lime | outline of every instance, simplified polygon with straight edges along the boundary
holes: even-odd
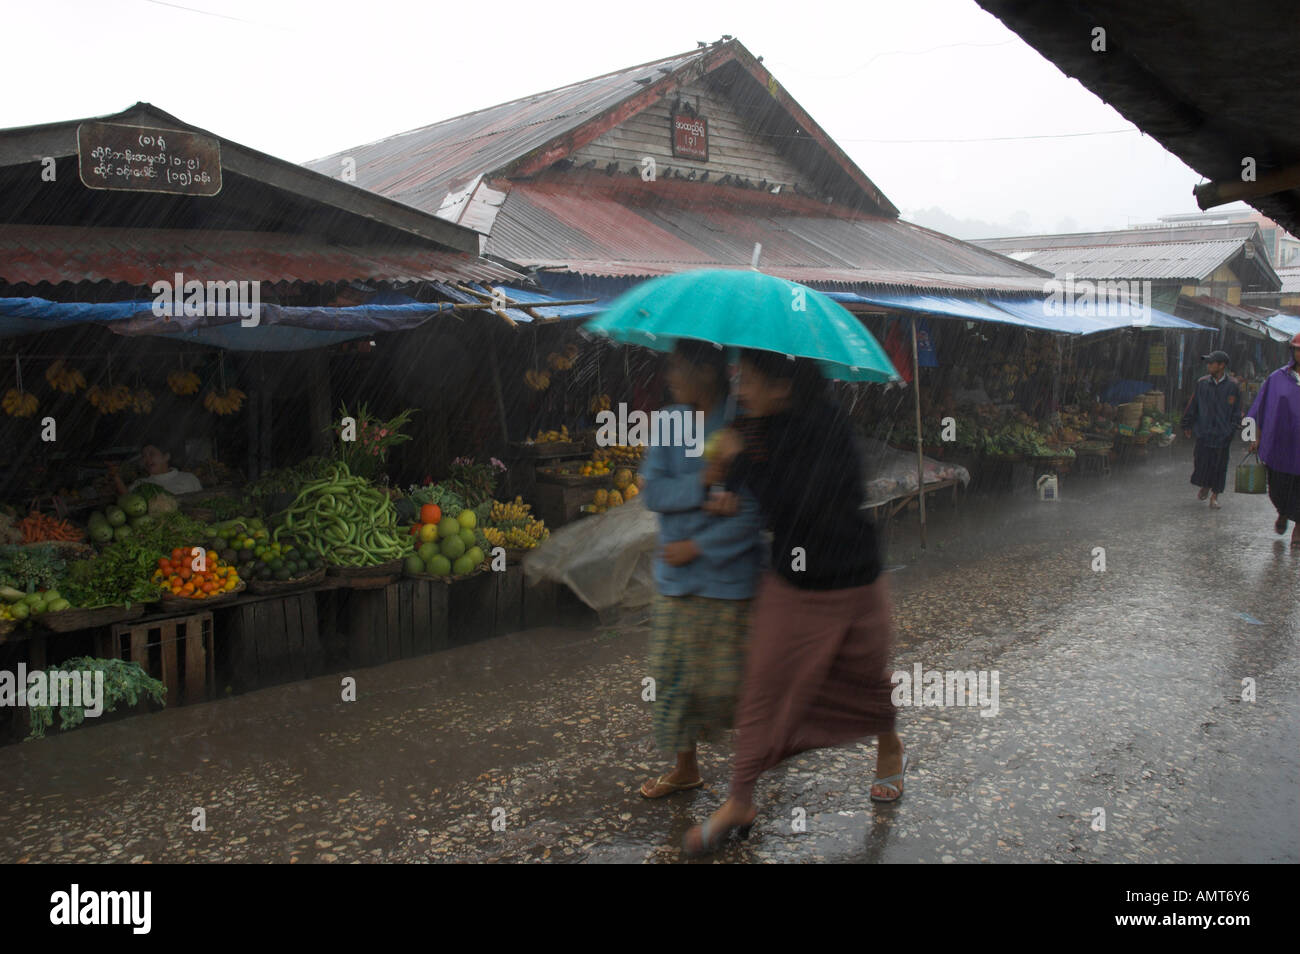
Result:
[[[29,604],[29,608],[30,614],[34,616],[41,615],[47,611],[47,604],[43,601],[37,601]]]
[[[67,599],[59,598],[47,602],[47,612],[60,612],[72,608],[70,603]]]
[[[19,620],[27,619],[30,613],[30,605],[24,602],[19,602],[13,604],[8,608],[14,619]]]

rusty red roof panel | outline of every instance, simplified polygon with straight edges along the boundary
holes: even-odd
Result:
[[[599,276],[651,276],[700,267],[748,267],[755,244],[762,244],[762,270],[798,281],[975,291],[1041,291],[1050,274],[973,245],[896,219],[858,215],[800,197],[789,198],[704,186],[693,193],[677,185],[656,189],[652,183],[621,184],[606,189],[551,182],[514,184],[495,222],[486,250],[518,264]]]
[[[435,213],[452,186],[462,185],[474,176],[500,169],[616,106],[644,87],[637,80],[658,80],[707,54],[709,50],[698,50],[625,69],[446,120],[304,163],[307,168],[336,178],[346,157],[355,161],[355,184],[428,212]]]
[[[268,283],[335,283],[349,281],[520,281],[522,276],[509,268],[473,256],[436,250],[419,244],[342,246],[295,234],[237,231],[98,228],[50,226],[0,225],[0,281],[15,284],[110,282],[146,286],[179,272],[199,281],[257,280]]]

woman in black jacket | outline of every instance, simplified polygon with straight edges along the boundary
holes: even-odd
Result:
[[[877,777],[870,790],[873,801],[890,802],[901,798],[907,762],[896,728],[889,665],[893,639],[889,600],[873,526],[862,511],[863,479],[852,432],[844,411],[827,396],[824,380],[816,363],[763,351],[743,351],[738,395],[746,414],[731,433],[717,442],[702,479],[713,487],[725,481],[726,490],[714,494],[710,506],[721,514],[733,510],[733,493],[743,484],[756,495],[772,536],[771,569],[764,577],[754,606],[750,650],[736,723],[736,749],[729,798],[706,823],[688,832],[685,847],[691,855],[714,850],[733,829],[745,837],[756,815],[751,791],[760,774],[797,752],[845,743],[873,735],[878,737]]]

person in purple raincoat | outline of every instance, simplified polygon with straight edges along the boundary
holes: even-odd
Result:
[[[1291,538],[1292,546],[1300,545],[1300,333],[1290,341],[1292,360],[1267,378],[1248,414],[1258,425],[1258,438],[1251,446],[1267,469],[1268,494],[1278,514],[1274,529],[1279,535],[1285,533],[1289,522],[1296,522]]]

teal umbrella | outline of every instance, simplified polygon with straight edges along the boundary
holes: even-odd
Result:
[[[827,377],[846,381],[893,382],[901,380],[885,351],[860,321],[840,305],[814,289],[753,270],[714,269],[689,271],[646,281],[616,299],[607,310],[587,323],[584,330],[623,343],[640,345],[661,351],[671,351],[679,338],[694,339],[730,347],[758,349],[817,360]]]

